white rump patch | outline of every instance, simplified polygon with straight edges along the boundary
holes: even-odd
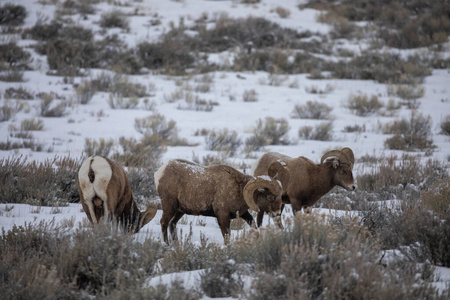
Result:
[[[154,175],[154,179],[156,188],[156,191],[158,191],[158,188],[159,182],[164,173],[167,166],[169,162],[168,162],[164,164],[156,171]]]
[[[95,156],[91,166],[92,170],[95,172],[95,178],[93,184],[96,195],[104,201],[107,202],[107,196],[106,191],[110,180],[112,176],[112,170],[107,160],[99,156]]]
[[[96,195],[104,201],[107,201],[106,189],[112,176],[112,170],[107,160],[99,156],[92,156],[85,160],[81,167],[78,175],[83,194],[84,200],[92,202],[93,199]],[[95,174],[93,183],[90,183],[89,172],[91,168]]]

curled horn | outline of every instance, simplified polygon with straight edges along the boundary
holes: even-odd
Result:
[[[321,158],[321,164],[328,158],[334,156],[338,158],[341,162],[343,159],[343,154],[341,150],[333,150],[326,152]],[[346,159],[345,157],[344,159]]]
[[[350,163],[350,164],[353,169],[354,161],[354,154],[352,150],[350,148],[346,147],[341,150],[342,152],[347,158]]]
[[[290,173],[287,167],[286,163],[280,160],[277,160],[270,165],[268,171],[268,175],[273,178],[280,181],[281,182],[283,187],[287,187],[289,183],[290,177]]]
[[[267,188],[272,193],[278,196],[283,192],[279,184],[275,180],[267,179],[261,177],[257,177],[254,179],[249,181],[245,186],[243,192],[243,197],[248,207],[253,210],[259,212],[259,206],[255,203],[254,198],[254,192],[258,189],[263,188]]]
[[[321,159],[321,163],[323,163],[328,157],[335,156],[342,162],[340,163],[346,163],[352,166],[353,166],[354,160],[354,156],[353,151],[349,148],[345,148],[341,150],[332,150],[327,152],[323,155]]]

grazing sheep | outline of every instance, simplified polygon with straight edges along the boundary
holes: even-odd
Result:
[[[254,221],[248,210],[263,211],[262,208],[273,217],[279,220],[280,216],[282,189],[278,181],[268,176],[253,177],[242,173],[231,167],[223,165],[204,167],[185,160],[171,160],[160,168],[155,174],[155,182],[157,191],[161,199],[163,214],[161,220],[161,227],[164,240],[168,244],[167,230],[169,226],[172,239],[176,241],[176,224],[184,214],[210,216],[216,217],[225,241],[229,241],[230,225],[230,220],[239,217],[243,218],[249,225],[254,226]],[[285,169],[276,161],[273,167],[275,173],[277,169]]]
[[[352,191],[356,189],[352,172],[354,161],[354,156],[353,151],[349,148],[345,148],[341,150],[335,150],[329,151],[322,156],[320,164],[316,164],[308,158],[301,156],[297,158],[293,158],[276,152],[271,152],[264,154],[256,164],[254,176],[267,175],[271,175],[274,171],[270,169],[271,164],[277,161],[285,165],[289,175],[289,181],[282,177],[279,178],[283,187],[283,211],[284,204],[291,204],[293,209],[294,214],[304,208],[314,205],[320,198],[331,190],[334,186],[338,185],[350,191]],[[258,218],[263,216],[258,213]]]
[[[145,212],[141,213],[136,204],[133,198],[131,188],[126,174],[123,168],[116,163],[105,157],[99,156],[91,156],[84,161],[79,170],[78,175],[78,184],[80,196],[80,201],[88,218],[95,226],[102,220],[106,222],[113,220],[120,223],[127,232],[137,233],[143,226],[153,219],[156,213],[157,209],[153,207],[148,208]]]

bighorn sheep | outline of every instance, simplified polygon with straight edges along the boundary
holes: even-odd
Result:
[[[129,181],[124,169],[116,163],[105,157],[99,156],[91,156],[84,161],[81,166],[78,173],[78,184],[80,197],[80,201],[88,218],[95,226],[102,220],[106,222],[113,220],[120,223],[127,232],[136,233],[146,224],[153,219],[156,213],[157,209],[153,207],[148,208],[145,212],[141,213],[136,204],[133,198]]]
[[[304,208],[314,205],[320,198],[331,190],[334,186],[338,185],[350,191],[356,190],[352,172],[354,161],[354,156],[353,151],[349,148],[344,148],[341,150],[334,150],[326,152],[322,157],[320,164],[316,164],[308,158],[301,156],[297,158],[293,158],[276,152],[271,152],[264,154],[256,164],[254,172],[254,176],[267,175],[271,176],[275,172],[269,167],[276,161],[286,165],[288,177],[281,176],[277,179],[281,181],[283,188],[283,202],[282,211],[285,204],[291,204],[294,214]],[[263,215],[258,213],[257,219],[262,219]]]
[[[171,160],[160,168],[155,174],[155,182],[157,191],[161,199],[163,214],[160,222],[164,241],[168,244],[167,228],[170,228],[172,240],[177,240],[176,225],[184,214],[210,216],[216,217],[225,241],[229,242],[230,220],[241,216],[250,226],[255,226],[253,218],[248,211],[249,208],[256,211],[263,211],[262,208],[274,218],[280,222],[282,188],[278,181],[268,176],[253,177],[242,173],[231,167],[223,165],[204,167],[185,160]],[[279,162],[274,162],[273,171],[284,169]]]

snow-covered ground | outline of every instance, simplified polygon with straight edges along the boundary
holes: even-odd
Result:
[[[74,104],[68,107],[65,116],[58,118],[43,118],[38,115],[38,100],[28,101],[28,109],[21,110],[9,121],[0,123],[0,141],[4,142],[11,138],[11,125],[19,128],[22,120],[32,118],[44,120],[44,130],[33,132],[36,141],[44,144],[44,149],[51,148],[51,152],[34,152],[28,149],[17,149],[9,151],[0,151],[0,159],[23,154],[30,160],[42,161],[56,156],[82,157],[86,138],[97,140],[101,138],[118,140],[121,136],[138,139],[142,136],[134,129],[135,119],[158,113],[176,122],[180,137],[197,146],[169,147],[163,155],[161,164],[176,157],[191,160],[194,156],[201,157],[212,152],[205,149],[205,137],[194,135],[200,129],[234,129],[243,141],[250,136],[257,121],[266,117],[285,118],[289,123],[290,128],[289,135],[290,145],[267,146],[266,150],[277,151],[293,156],[304,155],[317,162],[324,151],[341,147],[351,147],[357,158],[366,154],[379,156],[403,153],[384,148],[384,141],[388,136],[382,134],[378,126],[403,117],[408,118],[411,112],[404,106],[393,116],[372,115],[365,117],[358,117],[344,105],[350,96],[359,93],[369,96],[376,95],[385,104],[391,99],[400,100],[387,94],[387,85],[372,81],[327,79],[323,80],[308,79],[308,74],[290,75],[280,75],[281,85],[268,85],[270,74],[263,72],[220,72],[210,73],[212,80],[210,92],[197,94],[202,99],[219,103],[209,112],[178,110],[179,102],[171,103],[165,99],[181,88],[175,84],[179,77],[149,74],[129,77],[130,81],[153,87],[152,96],[147,98],[155,103],[154,111],[144,110],[142,101],[136,109],[113,109],[108,105],[109,94],[97,92],[87,105]],[[112,6],[105,1],[95,6],[99,13],[86,17],[72,16],[75,23],[92,29],[97,34],[100,30],[98,23],[101,13],[117,9],[129,12],[139,11],[129,18],[129,32],[113,29],[131,47],[144,41],[154,41],[173,24],[179,24],[181,19],[188,26],[205,14],[212,17],[225,12],[232,18],[252,16],[264,17],[285,27],[327,34],[331,26],[315,21],[319,12],[312,9],[298,10],[297,5],[303,1],[293,0],[264,0],[254,5],[244,5],[234,1],[212,1],[199,0],[165,1],[142,0],[129,2],[130,6]],[[450,137],[440,134],[440,124],[450,113],[450,72],[446,70],[434,70],[423,82],[425,93],[419,100],[420,104],[418,111],[432,119],[432,138],[436,148],[430,157],[447,163],[450,156]],[[34,207],[23,204],[0,204],[0,227],[9,230],[15,225],[53,220],[66,227],[89,226],[80,204],[72,204],[62,208]],[[0,95],[9,87],[22,87],[36,94],[40,92],[55,93],[75,100],[75,90],[72,83],[65,83],[62,77],[45,75],[48,70],[46,57],[38,55],[31,49],[34,71],[25,71],[25,82],[15,83],[0,82]],[[333,123],[333,140],[324,142],[298,139],[298,131],[301,126],[319,124],[321,120],[292,119],[290,115],[295,106],[314,100],[332,107]],[[194,241],[200,241],[201,234],[211,242],[224,243],[219,228],[214,218],[187,216],[177,228],[187,235],[192,225]],[[43,1],[18,0],[13,3],[25,5],[29,14],[23,27],[31,27],[39,20],[53,20],[55,5],[45,5]],[[161,239],[159,222],[162,212],[158,211],[156,217],[135,236],[138,241],[149,237]],[[442,289],[450,282],[450,270],[446,268],[436,268],[441,275],[438,284]],[[16,40],[18,45],[27,47],[37,42],[16,37],[1,36],[0,41]],[[210,61],[222,63],[231,58],[233,53],[221,53],[209,56]],[[360,133],[343,133],[344,126],[365,125],[367,131]],[[244,102],[242,98],[245,91],[254,89],[257,93],[257,102]],[[192,279],[199,276],[199,272],[187,272],[181,275],[186,285],[194,284]],[[273,10],[279,6],[289,9],[291,13],[288,18],[280,18]],[[255,160],[240,153],[229,160],[237,162],[243,161],[251,165]],[[183,79],[186,84],[194,86],[203,75]],[[157,284],[157,280],[169,281],[174,280],[169,274],[157,279],[150,280],[148,285]],[[350,49],[361,49],[367,46],[356,41],[347,44]],[[328,93],[316,94],[308,92],[313,88],[330,89]],[[151,18],[160,18],[161,24],[156,26],[147,26]],[[90,79],[105,70],[88,70]],[[74,83],[81,83],[87,78],[75,77]],[[286,212],[284,217],[289,217],[292,213]],[[233,236],[241,233],[233,230]],[[7,99],[1,98],[0,105]],[[362,170],[357,164],[355,170]]]

